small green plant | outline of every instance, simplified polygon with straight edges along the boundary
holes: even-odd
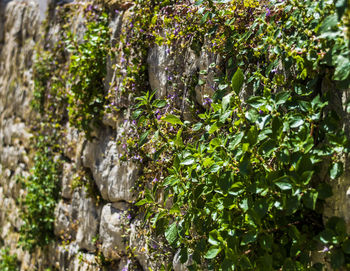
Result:
[[[19,266],[18,262],[17,257],[16,255],[11,255],[9,249],[10,248],[4,248],[0,250],[0,270],[3,271],[17,271],[19,270]]]
[[[59,183],[61,164],[58,158],[54,156],[54,148],[46,143],[49,142],[49,138],[42,136],[38,138],[37,151],[34,160],[34,165],[31,171],[31,175],[22,182],[26,190],[26,194],[21,201],[22,205],[22,210],[21,217],[23,221],[23,224],[20,230],[20,243],[24,249],[31,250],[38,246],[45,246],[55,239],[54,232],[54,210],[58,200],[59,194]]]
[[[108,25],[108,15],[105,13],[101,13],[96,20],[96,13],[92,10],[87,12],[87,19],[86,30],[83,42],[77,42],[74,37],[73,33],[68,32],[68,37],[66,43],[71,54],[68,75],[71,84],[70,89],[67,94],[68,98],[68,107],[69,119],[72,124],[80,130],[85,131],[87,136],[90,136],[92,125],[98,125],[101,120],[103,115],[105,102],[104,80],[107,72],[107,58],[110,52],[110,33]]]

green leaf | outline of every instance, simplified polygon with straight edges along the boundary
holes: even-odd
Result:
[[[200,130],[203,124],[199,122],[199,123],[194,124],[192,129],[194,130],[192,131],[196,131]]]
[[[293,128],[297,128],[304,124],[304,121],[303,116],[297,115],[293,115],[295,116],[291,116],[290,123],[290,127]]]
[[[333,231],[330,229],[326,228],[326,229],[322,231],[319,235],[319,239],[322,243],[326,244],[331,243],[333,238],[335,235],[334,231]]]
[[[242,140],[244,136],[244,132],[239,132],[241,133],[236,134],[233,139],[229,144],[228,149],[229,147],[229,151],[230,150],[236,149],[235,148]]]
[[[175,146],[178,147],[182,147],[184,146],[182,138],[182,133],[183,129],[181,127],[177,133],[176,137],[174,143],[175,141]]]
[[[230,118],[230,116],[232,113],[232,111],[230,110],[224,113],[224,114],[220,116],[220,122],[224,123],[229,116]]]
[[[290,93],[288,92],[278,92],[276,95],[275,99],[276,103],[276,105],[284,104],[288,99],[290,97]]]
[[[333,178],[333,180],[337,178],[342,175],[343,171],[343,163],[339,162],[337,162],[333,164],[330,169],[330,176],[332,180]]]
[[[290,184],[290,180],[287,176],[283,176],[283,177],[278,178],[275,183],[275,185],[279,187],[280,189],[284,191],[285,190],[291,190],[293,187],[291,183]]]
[[[135,206],[141,206],[146,204],[150,202],[145,198],[143,199],[142,199],[135,204]]]
[[[334,27],[337,25],[338,21],[337,14],[333,14],[326,17],[326,18],[319,29],[319,33],[323,33],[328,32]]]
[[[180,262],[183,264],[185,264],[188,259],[188,252],[186,247],[182,247],[180,251]]]
[[[344,241],[342,245],[342,249],[344,253],[349,254],[350,254],[350,239],[348,239]]]
[[[209,134],[211,134],[218,130],[219,128],[217,124],[218,123],[215,123],[211,125],[209,131],[208,130]]]
[[[215,173],[219,171],[221,167],[219,165],[216,164],[212,165],[209,169],[209,170],[211,173]]]
[[[188,157],[179,164],[184,165],[191,165],[195,162],[195,158],[191,157]]]
[[[212,246],[212,248],[211,246],[205,255],[204,258],[209,259],[213,259],[220,253],[221,249],[221,248],[214,246]]]
[[[143,111],[144,110],[139,109],[137,110],[136,110],[132,113],[132,117],[133,119],[137,119],[141,114]]]
[[[229,94],[223,97],[222,102],[222,107],[223,111],[227,111],[226,110],[230,104],[231,96],[232,98],[232,93]]]
[[[168,227],[166,231],[165,232],[165,237],[169,244],[171,244],[171,245],[175,243],[178,237],[178,232],[176,223],[174,222],[169,228]]]
[[[304,185],[310,184],[309,183],[311,180],[314,173],[314,171],[304,171],[301,176],[301,180]]]
[[[257,109],[258,109],[265,105],[266,104],[266,100],[262,97],[258,96],[253,96],[251,97],[247,100],[247,102],[248,104]]]
[[[218,246],[220,243],[219,238],[221,238],[220,233],[216,230],[214,230],[209,233],[209,237],[208,241],[211,245]]]
[[[243,246],[256,241],[257,235],[255,231],[250,231],[245,234],[244,234],[242,238],[241,245],[243,245]]]
[[[315,210],[317,200],[318,196],[318,192],[316,191],[309,191],[303,195],[303,201],[305,206],[310,209]]]
[[[162,108],[162,107],[166,106],[167,102],[164,100],[155,100],[152,105],[158,108]]]
[[[350,63],[349,56],[338,55],[336,59],[336,63],[334,75],[333,79],[336,80],[341,81],[347,79],[350,74]]]
[[[259,236],[259,243],[262,248],[263,249],[269,252],[272,250],[273,241],[273,237],[271,235],[267,234],[263,234]]]
[[[234,93],[239,94],[240,91],[243,85],[244,79],[244,75],[241,69],[239,67],[233,76],[231,83],[231,88],[236,92]]]
[[[139,147],[140,147],[147,142],[147,139],[150,132],[150,130],[148,130],[142,134],[139,139],[138,146]]]
[[[180,119],[180,118],[174,115],[170,114],[169,114],[165,116],[161,119],[171,124],[176,125],[174,124],[178,124],[182,125],[183,123]]]

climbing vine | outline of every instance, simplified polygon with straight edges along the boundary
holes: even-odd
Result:
[[[115,113],[132,107],[132,121],[121,160],[133,160],[143,165],[143,173],[136,188],[140,197],[136,204],[151,228],[148,234],[167,240],[166,251],[179,250],[182,263],[187,262],[189,270],[319,270],[327,263],[335,270],[350,267],[350,241],[344,220],[334,217],[324,223],[322,216],[325,201],[333,194],[330,183],[343,173],[342,155],[348,151],[348,141],[342,128],[343,109],[334,107],[333,100],[350,84],[349,13],[348,2],[344,0],[298,1],[222,1],[200,0],[193,4],[188,1],[136,1],[125,28],[121,31],[120,44],[112,49],[107,13],[94,6],[85,6],[86,30],[83,40],[76,39],[74,31],[62,29],[62,35],[69,57],[61,45],[40,55],[44,60],[38,66],[34,107],[44,112],[46,108],[61,108],[55,115],[58,127],[67,120],[90,138],[93,127],[100,124],[104,113]],[[174,67],[167,71],[167,92],[163,98],[154,90],[149,91],[147,64],[147,57],[150,47],[163,46],[170,58],[190,50],[197,56],[204,51],[223,57],[221,63],[211,63],[207,69],[185,76]],[[194,99],[195,93],[187,91],[193,84],[201,86],[209,83],[204,80],[210,69],[218,71],[210,87],[213,94],[204,98],[205,103],[200,105]],[[108,57],[117,58],[114,68],[117,79],[106,88],[107,62]],[[312,256],[321,250],[326,262],[316,262]],[[43,159],[52,158],[44,148],[37,169]],[[46,176],[56,175],[56,167],[50,165],[51,173]],[[34,169],[33,179],[43,171]],[[190,109],[185,115],[185,105]],[[51,184],[53,180],[43,178]]]
[[[198,11],[202,16],[201,22],[212,25],[208,35],[213,52],[223,54],[226,64],[225,75],[218,79],[217,89],[213,97],[206,100],[210,108],[190,121],[184,120],[178,107],[170,100],[154,99],[154,93],[148,92],[138,98],[133,115],[140,133],[130,145],[130,151],[138,151],[148,167],[143,177],[146,184],[141,194],[141,199],[136,205],[145,207],[145,217],[153,227],[156,234],[164,235],[171,247],[180,249],[181,261],[186,263],[190,254],[193,262],[187,267],[191,270],[202,270],[203,266],[216,270],[322,270],[323,263],[315,262],[311,255],[322,247],[326,261],[336,270],[349,264],[349,241],[344,220],[334,217],[324,224],[321,217],[324,201],[332,195],[331,187],[325,179],[334,180],[342,174],[343,166],[338,157],[348,149],[348,141],[341,127],[341,118],[329,102],[331,90],[321,87],[327,84],[339,90],[349,85],[349,48],[341,18],[346,10],[346,2],[322,1],[318,2],[278,1],[271,3],[246,2],[228,3],[197,1]],[[251,89],[251,97],[242,102],[240,94]],[[329,173],[319,174],[325,167]],[[164,41],[171,42],[172,36]]]

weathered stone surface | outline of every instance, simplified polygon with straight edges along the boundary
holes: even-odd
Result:
[[[64,163],[63,167],[62,178],[62,183],[61,194],[63,198],[70,199],[72,198],[72,192],[73,194],[72,188],[72,184],[74,176],[74,166],[70,163]]]
[[[203,82],[195,87],[196,97],[197,102],[201,105],[207,108],[209,107],[210,100],[214,93],[217,89],[217,84],[214,80],[218,75],[219,70],[217,67],[220,63],[222,61],[220,56],[208,51],[204,46],[200,52],[199,65],[200,72],[199,77],[199,82]]]
[[[78,228],[76,237],[76,241],[80,249],[85,249],[90,252],[95,251],[96,247],[96,243],[99,225],[101,210],[101,208],[97,206],[96,202],[91,198],[89,198],[87,194],[83,188],[80,192],[80,198],[78,216]]]
[[[65,127],[65,138],[64,136],[65,145],[63,149],[64,153],[65,156],[69,158],[78,165],[80,161],[81,157],[82,148],[84,143],[84,139],[82,135],[80,134],[79,133],[77,129],[73,127],[68,123],[67,123]]]
[[[75,254],[75,258],[74,259],[70,264],[69,270],[76,271],[97,271],[101,270],[101,269],[97,261],[96,260],[96,256],[93,254],[91,254],[79,252]]]
[[[130,226],[130,248],[135,252],[133,252],[135,257],[139,262],[143,268],[145,270],[149,270],[151,267],[151,270],[156,270],[155,267],[156,267],[156,263],[151,261],[149,255],[148,247],[146,243],[146,239],[145,235],[141,232],[140,231],[141,220],[137,219],[132,222]]]
[[[126,248],[129,242],[128,237],[129,221],[128,217],[127,210],[129,206],[125,203],[118,203],[112,204],[110,203],[103,206],[101,217],[100,228],[100,240],[102,244],[101,250],[104,256],[109,259],[118,259],[126,253]]]
[[[166,44],[162,46],[156,46],[150,49],[147,60],[149,66],[148,70],[149,74],[149,79],[150,85],[152,90],[156,91],[158,97],[165,97],[167,93],[167,89],[170,77],[168,70],[169,68],[169,62],[171,61],[170,54],[170,50]]]
[[[55,209],[55,218],[54,231],[56,235],[61,237],[63,239],[71,239],[71,235],[72,235],[74,231],[73,228],[74,221],[72,219],[72,205],[65,203],[62,199],[57,205]]]
[[[111,202],[116,202],[121,200],[128,201],[132,201],[135,199],[135,195],[131,190],[137,177],[138,169],[137,165],[128,161],[124,162],[119,159],[120,149],[117,145],[117,142],[114,135],[113,130],[107,129],[101,132],[98,139],[87,143],[83,153],[83,165],[91,169],[95,181],[100,191],[103,198]]]
[[[149,81],[152,90],[156,92],[156,98],[163,98],[172,92],[172,85],[176,84],[178,89],[184,89],[184,96],[187,97],[187,84],[193,75],[197,73],[199,65],[198,58],[190,48],[180,51],[176,48],[172,48],[167,45],[156,45],[150,49],[147,57]]]

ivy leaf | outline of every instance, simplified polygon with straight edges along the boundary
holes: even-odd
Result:
[[[310,209],[315,210],[317,200],[318,196],[318,192],[316,191],[308,191],[308,192],[304,194],[303,199],[304,204],[306,207]]]
[[[134,119],[137,119],[141,114],[143,111],[144,110],[137,109],[139,110],[135,110],[132,114],[132,118]]]
[[[258,96],[253,96],[251,97],[247,100],[247,102],[248,104],[257,109],[258,109],[266,104],[266,100],[263,99],[265,98]]]
[[[164,107],[167,103],[165,100],[155,100],[152,105],[158,108],[160,108]]]
[[[147,130],[147,131],[143,133],[140,137],[138,144],[138,147],[140,147],[147,142],[147,139],[150,132],[150,130]]]
[[[290,123],[290,127],[293,128],[297,128],[301,126],[304,122],[304,120],[302,116],[298,115],[293,115],[295,116],[291,116]]]
[[[215,173],[219,171],[220,170],[220,166],[215,164],[213,165],[209,168],[209,170],[211,173]]]
[[[289,181],[289,178],[287,176],[283,176],[283,177],[278,178],[276,182],[275,181],[275,185],[279,187],[280,189],[284,191],[284,190],[288,190],[292,189],[293,186],[292,185]]]
[[[192,157],[188,157],[190,158],[187,158],[180,163],[182,165],[192,165],[195,161],[196,160]]]
[[[241,142],[244,136],[244,132],[239,132],[241,133],[236,134],[234,138],[229,144],[229,147],[228,145],[229,150],[231,150],[235,149],[237,145]]]
[[[209,237],[208,241],[211,245],[218,246],[220,244],[219,237],[220,239],[220,235],[218,231],[216,230],[214,230],[209,233]]]
[[[349,77],[350,71],[350,62],[349,57],[344,57],[343,55],[339,55],[336,59],[336,65],[333,79],[336,80],[340,81],[344,80]]]
[[[255,231],[250,231],[243,235],[243,237],[241,242],[241,246],[242,244],[243,246],[256,241],[257,235]]]
[[[202,125],[202,123],[198,122],[199,123],[194,124],[192,129],[194,130],[192,131],[197,131],[201,129]]]
[[[243,85],[244,79],[244,75],[241,69],[239,67],[235,73],[232,78],[231,85],[232,89],[237,93],[235,94],[239,94],[239,93]]]
[[[210,133],[208,134],[211,134],[218,130],[219,128],[217,124],[218,123],[215,123],[211,125],[208,132]]]
[[[276,105],[280,105],[285,103],[288,99],[290,97],[290,93],[285,91],[284,92],[280,92],[276,94],[276,99],[275,97]]]
[[[171,244],[171,245],[175,243],[177,239],[178,235],[178,232],[176,223],[174,221],[174,223],[170,225],[170,226],[165,232],[165,237],[169,244]]]
[[[170,114],[169,114],[165,116],[161,119],[171,124],[176,125],[174,124],[178,124],[182,125],[183,123],[180,119],[180,118],[174,115]]]
[[[223,112],[224,110],[225,112],[228,107],[229,106],[232,95],[231,93],[223,97],[222,102],[222,106]]]
[[[326,18],[319,29],[319,33],[323,33],[328,32],[334,27],[336,26],[338,22],[338,18],[336,14],[332,14],[327,17]]]
[[[331,167],[330,172],[330,176],[332,180],[333,178],[333,180],[339,177],[343,172],[343,164],[340,162],[336,162],[338,163],[334,163]]]
[[[205,255],[204,258],[209,259],[213,259],[220,253],[221,249],[221,248],[214,246],[212,246],[212,248],[211,246]]]

